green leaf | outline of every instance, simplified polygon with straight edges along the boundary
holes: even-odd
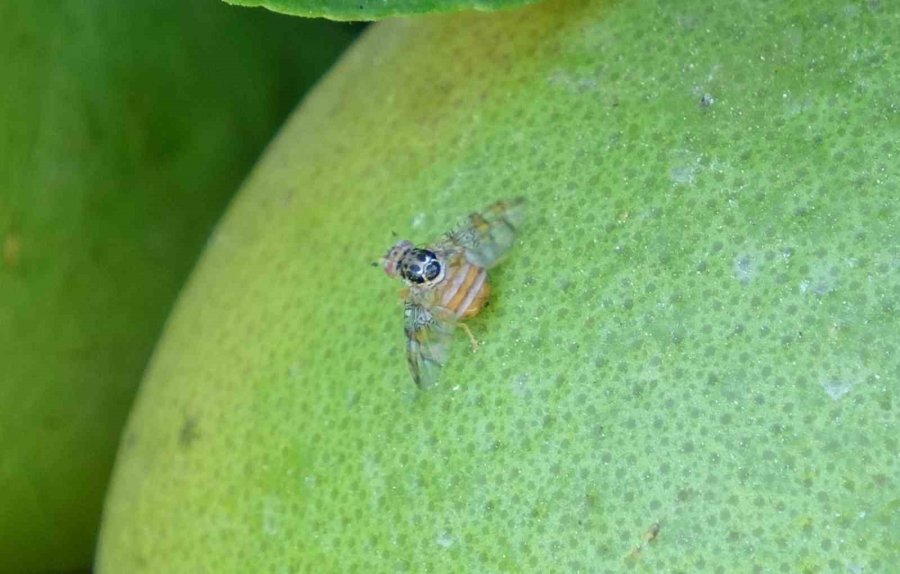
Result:
[[[70,571],[91,566],[103,498],[120,433],[151,350],[172,303],[219,213],[291,106],[342,49],[352,34],[333,23],[294,21],[263,13],[252,14],[213,2],[173,0],[147,2],[91,1],[40,3],[27,1],[0,2],[0,84],[0,322],[0,572]]]
[[[536,2],[538,0],[223,0],[231,4],[256,7],[260,6],[276,12],[305,17],[319,17],[344,21],[357,21],[380,20],[386,18],[417,15],[466,11],[470,10],[493,11],[513,8]]]
[[[254,172],[216,232],[169,322],[127,429],[109,498],[98,559],[100,572],[269,572],[887,572],[900,562],[898,387],[900,376],[900,180],[896,40],[900,35],[900,3],[651,1],[554,2],[500,14],[468,14],[375,24],[304,103]],[[392,230],[417,242],[433,240],[468,212],[516,194],[528,197],[530,213],[510,257],[493,273],[492,305],[468,323],[482,347],[473,355],[461,332],[438,386],[424,393],[413,386],[405,361],[400,285],[369,265],[393,243]]]

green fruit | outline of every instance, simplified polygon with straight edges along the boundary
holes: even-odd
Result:
[[[102,503],[120,433],[152,347],[172,303],[219,213],[291,104],[349,39],[345,29],[231,8],[212,1],[129,2],[99,0],[49,3],[24,1],[0,2],[0,81],[0,347],[0,572],[43,572],[88,568],[92,562]]]
[[[503,14],[467,14],[376,24],[305,102],[256,169],[214,235],[170,321],[127,427],[107,505],[97,566],[103,572],[623,572],[885,572],[900,561],[898,466],[898,299],[900,291],[896,85],[900,5],[792,2],[716,3],[690,2],[551,2]],[[392,229],[418,242],[432,240],[467,213],[501,197],[526,195],[530,212],[517,245],[493,275],[492,305],[469,323],[482,348],[473,355],[461,334],[439,385],[425,393],[413,386],[405,363],[399,286],[368,265],[392,244]]]

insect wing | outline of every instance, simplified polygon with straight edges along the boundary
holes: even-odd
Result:
[[[468,261],[483,268],[490,268],[498,262],[512,246],[517,234],[517,229],[525,219],[525,199],[520,197],[512,200],[496,202],[481,212],[470,214],[462,226],[448,234],[447,241],[463,248]]]
[[[407,357],[410,369],[415,382],[421,388],[428,388],[436,383],[441,367],[447,362],[453,333],[454,323],[451,318],[430,310],[420,303],[410,298],[405,304],[405,332],[407,339]]]

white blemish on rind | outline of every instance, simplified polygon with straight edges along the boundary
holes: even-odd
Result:
[[[736,258],[734,262],[733,269],[735,277],[742,283],[746,284],[752,281],[756,275],[756,266],[750,256],[744,255]]]
[[[696,167],[692,166],[679,166],[671,168],[670,173],[670,177],[673,183],[680,185],[690,185],[694,183],[695,178],[697,171]]]
[[[270,496],[263,499],[263,510],[262,523],[265,534],[269,536],[274,536],[279,533],[280,517],[282,504],[278,498]]]
[[[835,401],[839,400],[849,393],[854,385],[851,381],[838,379],[830,379],[823,382],[821,385],[827,394]]]
[[[451,547],[455,542],[455,538],[446,532],[444,532],[437,537],[436,541],[438,545],[446,549]]]

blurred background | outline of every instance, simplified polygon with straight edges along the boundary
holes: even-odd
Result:
[[[264,11],[229,6],[218,0],[64,0],[51,3],[5,0],[0,5],[0,211],[0,573],[90,573],[103,499],[121,430],[163,323],[218,217],[284,118],[361,30],[363,26],[280,16]]]

